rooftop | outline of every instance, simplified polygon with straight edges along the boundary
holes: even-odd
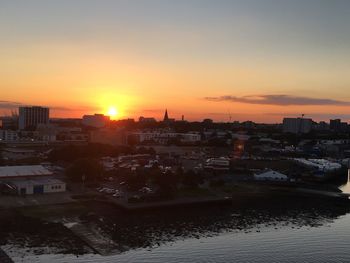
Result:
[[[33,179],[25,180],[27,179],[22,180],[18,180],[11,182],[18,187],[21,187],[31,185],[53,185],[64,184],[64,182],[58,179],[52,178],[41,178],[37,179]]]
[[[0,166],[0,178],[9,178],[18,177],[35,176],[39,176],[50,175],[53,173],[41,165],[25,165],[23,166]]]

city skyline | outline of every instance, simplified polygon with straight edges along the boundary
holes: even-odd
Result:
[[[350,62],[350,27],[350,3],[346,1],[276,1],[193,1],[133,1],[105,1],[101,4],[94,1],[75,1],[16,3],[4,0],[0,5],[0,49],[2,58],[0,62],[1,91],[0,114],[8,114],[12,109],[27,105],[42,105],[52,108],[52,117],[81,117],[86,114],[115,112],[117,119],[136,118],[140,116],[162,118],[165,107],[171,112],[171,116],[179,120],[183,114],[187,120],[201,120],[208,117],[216,121],[243,120],[271,123],[280,122],[284,116],[297,117],[303,114],[317,121],[338,118],[350,121],[350,98],[348,94]]]

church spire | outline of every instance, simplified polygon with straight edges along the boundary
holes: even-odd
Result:
[[[163,121],[165,121],[165,122],[169,120],[167,109],[166,108]]]

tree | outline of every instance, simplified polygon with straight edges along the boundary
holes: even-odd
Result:
[[[203,181],[201,174],[199,174],[193,171],[194,170],[190,170],[185,173],[184,174],[182,181],[183,185],[189,188],[193,189],[198,187]]]
[[[155,185],[156,183],[159,187],[159,188],[158,192],[160,196],[165,197],[171,197],[174,193],[177,187],[177,178],[175,174],[170,171],[165,172],[167,173],[158,173],[155,179]]]
[[[70,178],[73,181],[77,182],[81,182],[85,176],[85,182],[95,182],[100,180],[102,176],[104,171],[103,167],[98,160],[91,158],[82,158],[73,162],[71,166],[67,168],[66,172],[66,176]]]
[[[147,181],[146,174],[142,169],[136,170],[138,171],[133,172],[127,176],[126,175],[125,181],[127,185],[130,190],[137,190],[145,186]]]
[[[4,165],[5,162],[4,161],[2,153],[2,147],[4,146],[0,145],[0,165]]]
[[[50,153],[48,157],[49,161],[64,161],[71,162],[83,158],[96,158],[106,156],[117,156],[122,153],[128,154],[132,152],[132,148],[125,146],[114,146],[106,144],[95,143],[91,143],[87,145],[69,145],[54,149]]]

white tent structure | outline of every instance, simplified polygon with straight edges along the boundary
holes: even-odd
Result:
[[[284,174],[280,173],[276,171],[270,170],[263,172],[259,174],[255,174],[254,177],[255,180],[260,181],[268,181],[281,182],[286,181],[288,180],[288,176]]]

